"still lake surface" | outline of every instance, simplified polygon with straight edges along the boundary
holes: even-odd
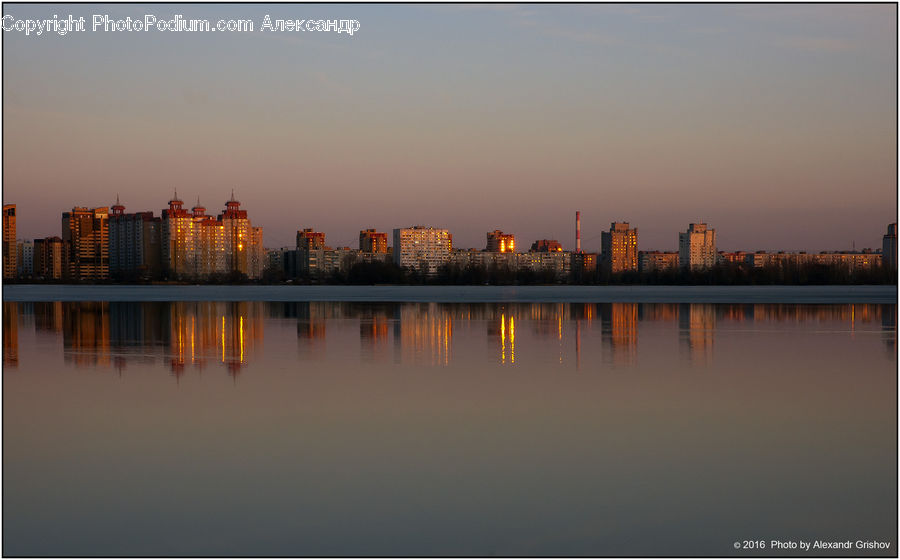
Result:
[[[891,541],[887,550],[851,550],[849,555],[897,555],[897,307],[895,303],[778,304],[518,302],[12,301],[8,290],[3,305],[3,551],[5,555],[306,555],[785,555],[792,551],[734,550],[735,540]]]

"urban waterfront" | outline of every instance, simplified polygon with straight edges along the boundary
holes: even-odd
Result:
[[[753,303],[774,293],[742,289],[746,303],[520,302],[176,301],[52,301],[24,301],[23,285],[4,290],[4,555],[20,555],[715,555],[796,554],[796,550],[735,550],[734,543],[748,540],[890,542],[889,548],[852,550],[850,554],[896,556],[897,497],[897,306],[887,286],[855,293],[855,303]],[[465,297],[455,289],[443,288],[447,299]],[[847,555],[846,550],[824,550],[816,554]]]

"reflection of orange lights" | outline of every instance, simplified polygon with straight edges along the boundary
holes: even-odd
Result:
[[[506,363],[507,338],[509,342],[509,355],[511,364],[515,363],[515,325],[513,316],[509,316],[508,323],[504,312],[501,316],[500,327],[501,349],[501,363]]]
[[[244,344],[243,321],[243,316],[239,316],[239,344],[240,362],[243,363],[244,359]]]
[[[505,363],[505,343],[506,339],[505,328],[505,315],[501,315],[501,363]]]
[[[515,330],[514,317],[510,316],[510,362],[513,363],[515,362]]]

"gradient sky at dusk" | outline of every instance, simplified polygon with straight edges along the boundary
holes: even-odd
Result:
[[[326,232],[328,245],[356,245],[359,228],[374,227],[384,231],[420,223],[451,229],[456,247],[484,247],[486,231],[498,228],[516,234],[523,249],[536,238],[557,238],[568,248],[574,247],[574,211],[582,211],[584,249],[599,251],[600,232],[616,219],[638,226],[640,249],[675,250],[678,231],[701,218],[717,230],[719,249],[819,250],[879,247],[887,224],[897,219],[896,5],[48,5],[4,4],[4,13],[20,19],[108,14],[115,18],[144,16],[255,20],[254,33],[87,33],[33,37],[3,33],[3,202],[17,204],[19,238],[60,235],[60,214],[74,206],[110,206],[118,193],[129,212],[164,209],[174,189],[191,206],[198,196],[211,213],[220,211],[233,188],[254,224],[263,226],[266,247],[293,245],[295,230],[308,226]],[[265,15],[295,19],[357,19],[362,25],[357,35],[258,31]]]

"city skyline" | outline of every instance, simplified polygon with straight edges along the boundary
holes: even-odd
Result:
[[[326,246],[336,248],[359,246],[360,235],[366,231],[383,233],[401,229],[423,227],[447,230],[454,238],[452,249],[478,250],[486,247],[484,236],[498,233],[513,236],[516,240],[515,252],[525,252],[533,242],[546,241],[558,241],[563,251],[578,252],[574,222],[570,219],[569,234],[556,237],[545,235],[529,239],[515,231],[498,229],[486,230],[480,234],[482,239],[469,246],[464,246],[454,241],[460,238],[469,238],[477,235],[470,231],[455,231],[451,229],[422,222],[409,221],[407,226],[390,225],[382,229],[364,224],[357,225],[352,236],[335,235],[318,227],[311,227],[306,223],[298,223],[289,240],[282,244],[270,242],[268,229],[263,243],[266,249],[279,249],[296,246],[299,234],[303,231],[318,231],[329,236]],[[876,239],[852,240],[853,246],[846,248],[828,248],[821,250],[791,249],[781,246],[762,248],[754,245],[739,248],[723,247],[718,241],[713,244],[719,251],[763,251],[804,252],[812,253],[833,251],[846,252],[858,252],[868,248],[875,252],[880,251],[885,224],[880,224],[881,230]],[[136,209],[126,206],[117,193],[114,203],[103,205],[67,205],[65,210],[61,212],[63,216],[74,208],[111,210],[117,208],[128,214],[150,214],[158,220],[168,211],[165,207],[158,212],[154,209]],[[580,250],[585,253],[602,253],[603,236],[610,232],[608,228],[602,228],[598,234],[587,238]],[[644,241],[636,249],[642,252],[655,251],[678,252],[682,230],[673,232],[674,242],[668,245],[648,247]],[[19,240],[32,241],[56,236],[60,233],[57,222],[57,231],[50,233],[43,232],[34,237],[22,235],[23,221],[19,218],[15,227],[17,232],[15,238]],[[171,201],[178,200],[185,204],[191,204],[205,211],[207,206],[199,196],[194,199],[194,204],[180,199],[190,200],[190,197],[180,197],[175,189]],[[682,222],[681,229],[698,223],[705,226],[710,223],[705,220]],[[21,208],[13,201],[5,201],[6,206],[15,207],[16,216],[21,216]],[[620,220],[609,222],[614,228],[621,224],[628,228],[629,222]],[[230,198],[221,204],[226,207],[236,198],[233,190]],[[576,221],[580,222],[581,211],[575,211]],[[886,225],[892,228],[896,222]],[[494,227],[485,224],[483,228]],[[641,232],[646,228],[641,225]],[[342,241],[335,242],[336,237]]]
[[[685,222],[707,222],[721,232],[716,243],[722,250],[846,250],[877,246],[885,225],[896,221],[896,5],[351,5],[302,6],[6,5],[3,12],[24,19],[109,12],[114,17],[182,14],[186,17],[249,18],[348,18],[362,22],[357,34],[239,33],[78,33],[32,37],[4,32],[4,203],[17,203],[20,238],[40,238],[54,231],[59,215],[73,206],[111,206],[117,192],[130,211],[163,209],[156,200],[177,188],[186,200],[218,205],[232,189],[265,229],[267,247],[290,246],[299,226],[328,232],[335,245],[352,245],[361,226],[383,231],[420,223],[455,231],[454,246],[480,247],[484,232],[498,228],[526,239],[557,238],[567,250],[575,246],[570,214],[582,211],[584,251],[599,251],[601,234],[612,221],[639,225],[643,249],[674,248]]]

